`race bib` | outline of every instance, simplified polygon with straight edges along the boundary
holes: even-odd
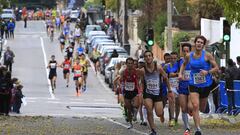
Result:
[[[194,84],[201,84],[206,82],[206,77],[202,75],[199,74],[201,73],[195,73],[194,75],[193,73]]]
[[[154,80],[151,79],[147,80],[147,89],[154,90],[159,90],[159,83],[158,85],[159,81],[158,80]]]
[[[175,78],[169,78],[169,82],[171,87],[174,88],[178,88],[179,84],[179,81],[177,77],[173,77]]]
[[[70,65],[69,64],[65,64],[64,67],[65,69],[69,69],[70,67]]]
[[[50,68],[56,68],[56,63],[50,63]]]
[[[69,52],[73,52],[73,49],[71,48],[69,48]]]
[[[71,43],[74,42],[72,38],[70,38],[70,41]]]
[[[64,42],[64,39],[62,38],[61,37],[60,42]]]
[[[133,82],[125,82],[125,90],[128,91],[134,91],[135,87],[135,83]]]
[[[184,80],[190,80],[190,72],[192,71],[188,70],[185,70],[183,76],[184,74]]]
[[[75,74],[76,76],[80,76],[81,74],[81,70],[75,70]]]

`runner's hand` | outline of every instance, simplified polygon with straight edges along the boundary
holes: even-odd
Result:
[[[183,76],[181,75],[183,74],[179,74],[178,79],[178,80],[182,81],[180,80],[184,80]]]
[[[168,92],[167,96],[169,97],[167,98],[173,100],[174,99],[174,95],[172,91],[170,92]]]
[[[200,71],[200,75],[205,76],[208,74],[208,71],[204,70],[201,69]]]

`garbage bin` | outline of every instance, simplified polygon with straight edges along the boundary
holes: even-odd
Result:
[[[130,44],[124,44],[123,47],[127,52],[129,56],[130,54]]]

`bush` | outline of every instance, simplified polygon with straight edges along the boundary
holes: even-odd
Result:
[[[171,51],[179,52],[180,50],[180,42],[187,41],[189,41],[190,38],[189,33],[185,32],[180,32],[178,33],[177,33],[174,35],[172,45],[173,43],[173,50]]]

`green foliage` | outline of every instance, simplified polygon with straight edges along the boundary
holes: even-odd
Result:
[[[162,49],[164,45],[164,33],[163,33],[165,29],[165,28],[167,25],[167,16],[166,12],[163,12],[159,14],[154,22],[153,26],[155,34],[154,32],[154,35],[156,43],[161,46]]]
[[[100,0],[89,0],[85,2],[84,7],[86,9],[90,8],[88,7],[90,6],[94,7],[97,6],[101,6],[102,5],[102,1]]]
[[[128,5],[129,3],[129,8],[132,9],[140,9],[146,4],[147,0],[129,0],[128,3],[129,1]]]
[[[148,25],[148,22],[145,18],[145,16],[142,16],[138,18],[138,27],[137,25],[138,29],[138,37],[143,41],[145,41],[146,37],[145,38],[146,34],[146,30]]]
[[[118,2],[117,4],[118,0],[105,0],[106,5],[106,9],[113,11],[113,12],[117,10]],[[119,0],[119,1],[120,1],[121,0]]]
[[[187,6],[187,1],[185,0],[173,0],[175,6],[180,15],[184,15],[188,13],[187,12],[188,8],[186,8]]]
[[[232,23],[237,22],[237,26],[240,27],[240,9],[239,11],[240,7],[240,0],[231,0],[231,2],[228,0],[217,0],[217,1],[224,9],[224,16],[226,16],[227,20],[231,22]]]
[[[188,41],[190,38],[189,34],[186,32],[178,32],[180,33],[176,33],[173,38],[173,44],[172,42],[173,46],[173,51],[178,52],[180,51],[180,42],[184,41]]]

